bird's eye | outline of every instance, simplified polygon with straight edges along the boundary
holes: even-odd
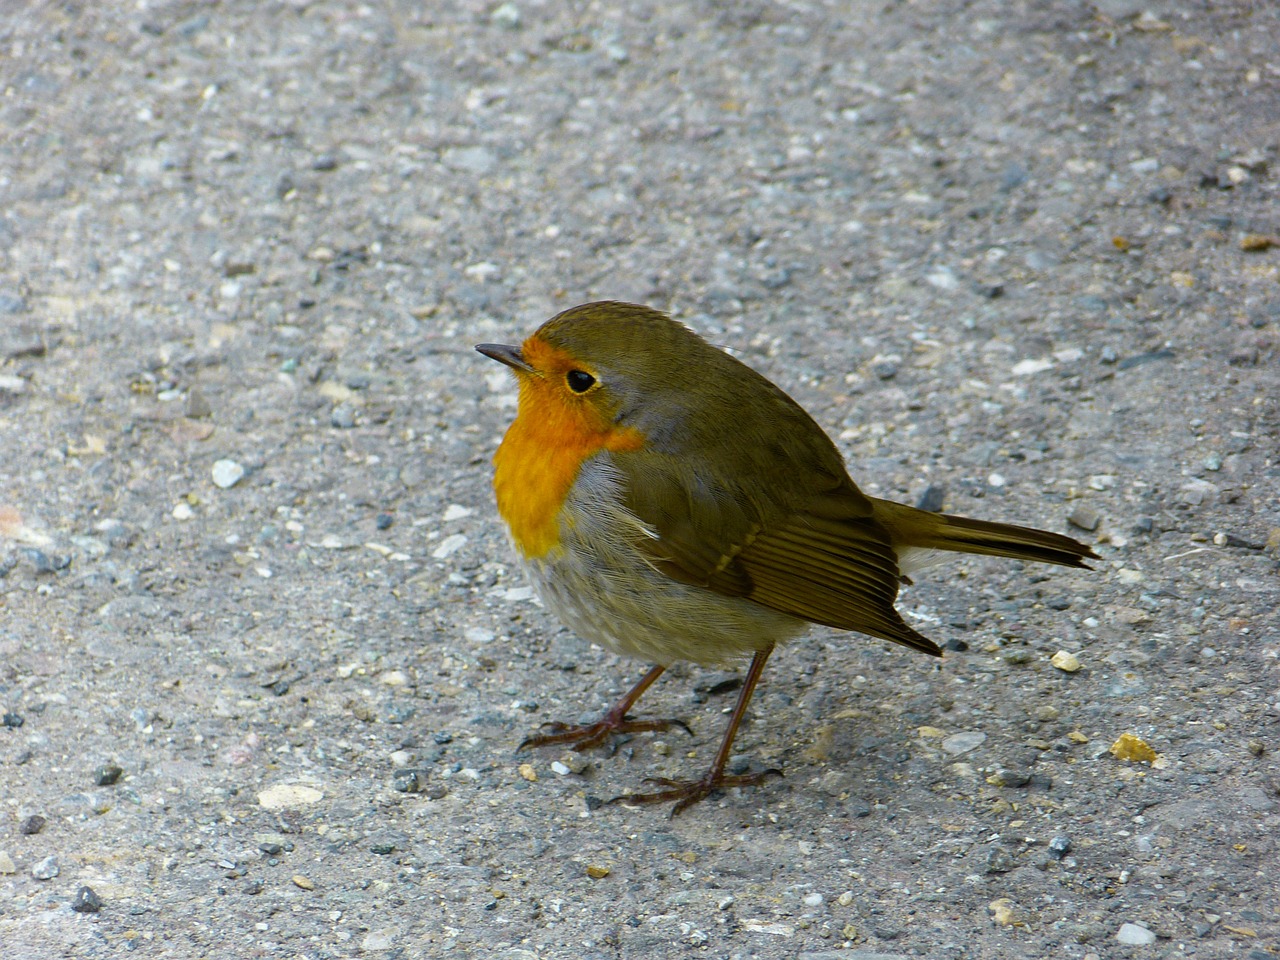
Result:
[[[586,392],[596,383],[596,379],[590,374],[584,371],[576,369],[572,369],[566,375],[566,381],[570,389],[574,392],[580,394]]]

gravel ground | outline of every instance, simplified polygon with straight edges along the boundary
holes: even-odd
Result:
[[[649,3],[161,2],[9,5],[0,29],[0,914],[4,957],[758,958],[1273,957],[1280,953],[1280,577],[1280,208],[1280,6],[1272,3],[1114,0]],[[538,606],[515,568],[491,499],[489,458],[515,408],[512,380],[471,345],[517,339],[557,309],[598,297],[637,300],[667,309],[783,385],[831,431],[868,492],[911,501],[930,490],[954,512],[1041,525],[1086,538],[1104,558],[1090,573],[963,559],[903,591],[907,618],[951,649],[943,662],[824,628],[775,656],[736,746],[753,764],[783,767],[785,779],[715,797],[684,816],[600,803],[654,776],[699,772],[715,749],[740,669],[674,668],[643,702],[647,714],[684,717],[695,732],[637,736],[612,754],[514,753],[539,723],[596,713],[646,669],[583,644]]]

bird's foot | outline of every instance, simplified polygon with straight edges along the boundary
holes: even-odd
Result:
[[[616,735],[668,730],[676,727],[691,735],[692,731],[682,720],[673,719],[632,720],[623,715],[614,715],[612,711],[595,723],[580,725],[570,725],[559,722],[551,722],[543,725],[545,732],[526,738],[517,750],[561,744],[568,744],[576,751],[582,751],[599,746]]]
[[[783,777],[782,771],[775,768],[748,774],[728,775],[713,769],[700,779],[683,781],[664,778],[646,778],[645,783],[653,783],[663,788],[652,792],[628,794],[613,798],[608,802],[629,805],[645,805],[675,801],[671,814],[672,818],[713,793],[727,788],[758,785],[770,777]]]

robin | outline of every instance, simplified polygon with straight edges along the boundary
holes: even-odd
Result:
[[[905,623],[894,607],[900,583],[943,551],[991,555],[1077,567],[1096,555],[1088,546],[1057,533],[930,512],[863,494],[850,478],[837,447],[816,422],[779,387],[671,318],[646,306],[608,301],[571,307],[546,322],[520,345],[480,344],[477,351],[512,368],[519,383],[518,412],[494,456],[496,501],[523,565],[545,605],[581,637],[654,665],[598,722],[582,725],[553,724],[521,746],[568,744],[582,751],[621,733],[684,727],[677,720],[631,719],[629,711],[672,661],[715,663],[751,656],[751,663],[719,748],[706,774],[695,781],[652,780],[660,789],[616,798],[631,804],[675,801],[673,816],[721,788],[754,785],[780,771],[725,773],[732,743],[768,659],[776,646],[820,624],[901,644],[940,657],[941,648]]]

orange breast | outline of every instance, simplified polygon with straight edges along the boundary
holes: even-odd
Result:
[[[604,421],[587,399],[568,396],[562,384],[530,375],[520,375],[519,411],[494,457],[495,471],[494,485],[499,512],[508,525],[518,548],[526,559],[542,558],[559,547],[561,510],[584,461],[602,451],[636,450],[644,442],[640,432]]]

